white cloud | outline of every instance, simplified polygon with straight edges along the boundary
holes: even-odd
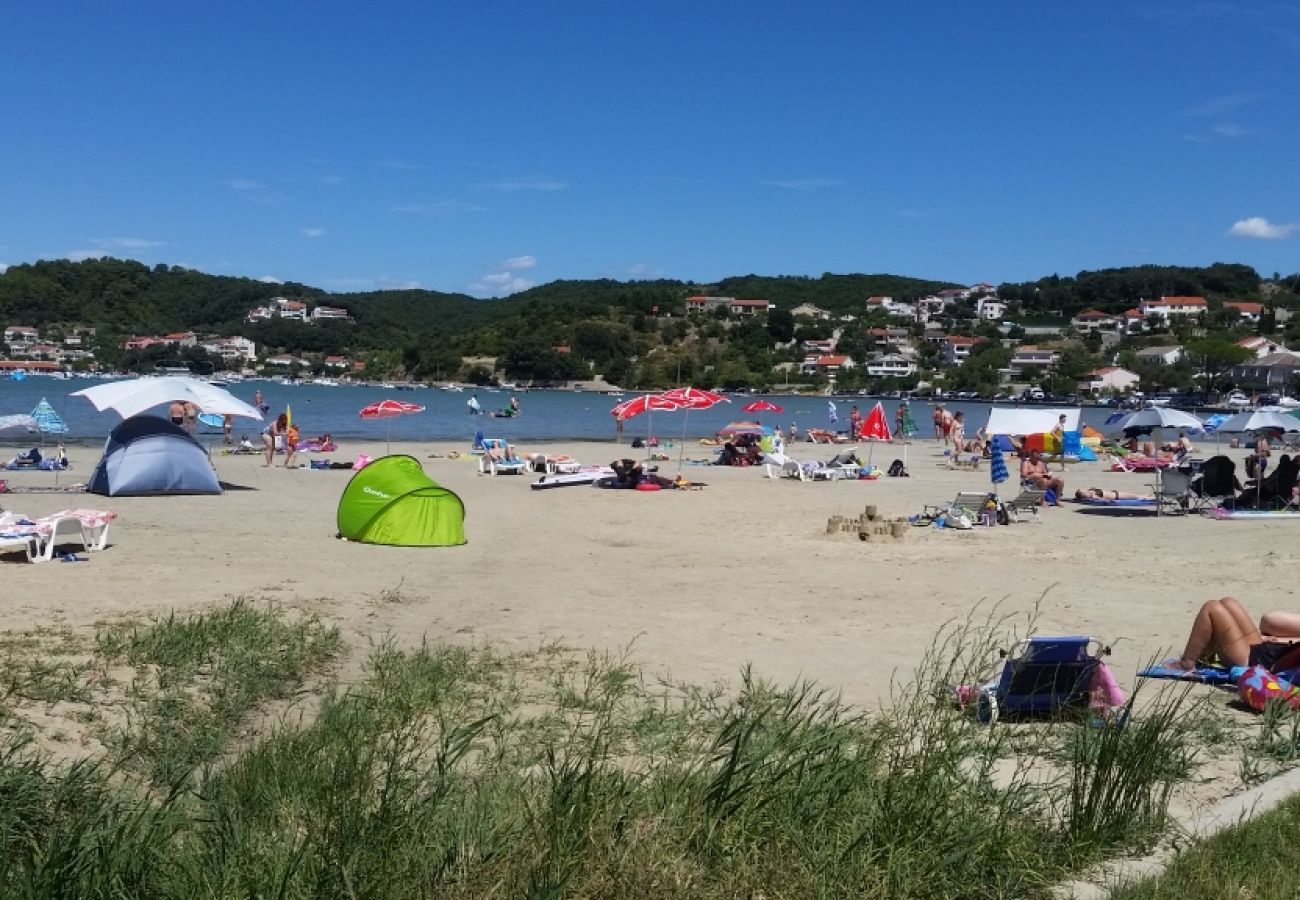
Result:
[[[168,243],[164,241],[135,238],[124,238],[92,239],[91,243],[105,249],[131,250],[136,251],[164,246]]]
[[[535,267],[537,262],[534,256],[528,255],[524,255],[507,259],[500,264],[499,268],[514,271],[531,269]]]
[[[272,284],[283,284],[284,280],[272,275],[264,275],[257,278],[256,280],[263,283]]]
[[[533,191],[550,192],[566,190],[568,186],[565,182],[556,180],[536,179],[512,180],[492,182],[481,185],[483,189],[506,193],[521,191]]]
[[[816,177],[808,178],[777,180],[759,180],[762,185],[781,188],[789,190],[806,191],[822,189],[839,186],[845,183],[840,179]]]
[[[285,198],[284,195],[259,182],[244,178],[234,178],[221,182],[224,186],[254,202],[269,205],[275,205]]]
[[[435,215],[443,213],[462,212],[479,212],[484,211],[484,207],[469,203],[458,201],[437,201],[429,203],[414,203],[391,206],[389,211],[415,215]]]
[[[1300,227],[1296,223],[1276,224],[1263,217],[1249,217],[1236,221],[1227,232],[1228,236],[1256,239],[1275,240],[1288,237]]]
[[[402,279],[387,275],[383,275],[374,280],[378,289],[383,290],[418,290],[424,286],[418,280],[408,279]]]
[[[1183,115],[1187,117],[1217,117],[1235,111],[1251,104],[1260,99],[1258,95],[1244,92],[1238,92],[1210,98],[1204,102],[1185,111]]]
[[[327,232],[325,228],[321,227],[305,227],[300,230],[300,233],[307,238],[316,238],[324,236]]]
[[[514,275],[508,272],[494,272],[485,275],[468,287],[474,293],[502,296],[508,295],[525,290],[533,286],[534,282]]]
[[[1246,127],[1234,122],[1221,122],[1214,125],[1211,130],[1216,134],[1220,136],[1232,138],[1247,136],[1251,133]]]

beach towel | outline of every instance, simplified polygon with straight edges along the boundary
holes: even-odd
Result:
[[[1083,505],[1100,506],[1156,507],[1157,501],[1153,498],[1133,498],[1119,499],[1091,497],[1073,500]]]
[[[1216,685],[1230,685],[1236,681],[1234,670],[1239,674],[1243,669],[1236,670],[1210,665],[1198,665],[1195,669],[1186,670],[1176,666],[1170,666],[1163,663],[1148,667],[1138,672],[1138,677],[1144,678],[1177,680]]]

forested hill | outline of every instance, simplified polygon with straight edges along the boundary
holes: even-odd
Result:
[[[79,323],[103,327],[120,334],[144,334],[189,330],[237,333],[245,331],[244,320],[249,310],[279,296],[346,308],[356,321],[356,343],[374,346],[405,342],[415,335],[458,335],[519,315],[530,323],[580,320],[617,313],[631,315],[681,311],[686,296],[699,293],[767,299],[784,310],[808,302],[838,313],[862,313],[867,295],[918,296],[954,284],[888,275],[825,275],[820,278],[746,275],[709,285],[667,279],[631,282],[604,279],[554,281],[499,300],[479,300],[466,295],[423,290],[336,294],[298,283],[267,283],[248,278],[207,274],[186,268],[104,258],[76,262],[58,260],[13,266],[0,276],[0,323],[41,327],[52,323]]]
[[[1075,277],[1048,276],[1032,282],[1002,284],[998,289],[999,297],[1025,313],[1067,317],[1091,308],[1111,313],[1119,313],[1138,304],[1139,300],[1170,296],[1203,296],[1211,299],[1255,300],[1260,298],[1261,278],[1253,268],[1239,264],[1216,263],[1207,267],[1182,267],[1150,265],[1079,272]],[[1293,276],[1281,285],[1296,281]]]

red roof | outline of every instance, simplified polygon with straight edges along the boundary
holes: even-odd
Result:
[[[829,355],[825,356],[821,356],[816,359],[815,364],[819,366],[838,366],[842,365],[847,361],[848,357],[843,355]]]
[[[1224,301],[1225,308],[1235,309],[1243,313],[1256,315],[1262,313],[1263,307],[1262,303],[1241,301]]]
[[[945,336],[944,340],[948,343],[954,346],[968,346],[984,340],[983,338],[960,336]]]
[[[1163,296],[1157,301],[1148,301],[1147,306],[1206,306],[1206,301],[1204,297],[1196,296]]]
[[[1145,318],[1139,309],[1129,309],[1122,314],[1126,318]]]
[[[1075,318],[1082,319],[1103,319],[1114,318],[1109,314],[1105,313],[1095,309],[1090,309],[1078,314]]]

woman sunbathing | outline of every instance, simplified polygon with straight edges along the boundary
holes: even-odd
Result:
[[[1074,499],[1078,501],[1104,500],[1108,501],[1131,500],[1155,500],[1154,496],[1149,494],[1140,494],[1110,489],[1105,490],[1095,487],[1091,487],[1084,490],[1075,490]]]
[[[1191,670],[1200,662],[1216,655],[1220,663],[1227,666],[1246,666],[1249,662],[1251,647],[1263,643],[1287,643],[1300,639],[1300,614],[1282,611],[1264,613],[1257,628],[1251,617],[1234,598],[1226,597],[1204,603],[1197,614],[1181,657],[1164,661],[1163,666]]]

